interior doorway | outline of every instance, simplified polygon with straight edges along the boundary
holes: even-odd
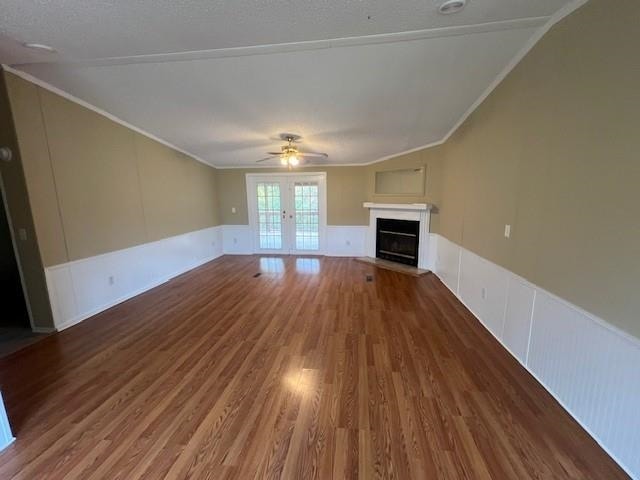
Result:
[[[326,173],[285,173],[283,174],[247,174],[247,186],[249,221],[253,234],[254,253],[280,254],[324,255],[326,235]]]
[[[18,261],[4,191],[0,180],[0,288],[3,293],[3,300],[0,306],[0,358],[10,354],[39,339],[42,335],[33,332]]]
[[[0,199],[2,203],[0,210],[0,290],[5,293],[2,308],[3,311],[0,317],[0,327],[6,327],[31,328],[30,322],[14,248],[6,207],[4,200],[4,195],[0,195]]]

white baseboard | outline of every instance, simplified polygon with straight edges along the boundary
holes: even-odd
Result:
[[[218,257],[222,254],[222,231],[220,227],[212,227],[137,246],[46,268],[45,271],[56,330],[63,330],[87,318],[165,282],[172,278]]]
[[[438,235],[435,272],[443,282],[492,334],[538,381],[632,478],[640,479],[640,341],[603,320],[552,294],[509,271]]]
[[[356,257],[365,255],[365,243],[367,226],[331,226],[330,224],[327,228],[327,244],[325,254],[328,256],[343,257]],[[254,253],[252,232],[250,225],[222,225],[223,249],[224,254],[233,255],[249,255]]]
[[[252,237],[249,225],[223,225],[193,232],[129,248],[46,268],[45,271],[56,331],[63,330],[115,305],[144,292],[169,280],[174,277],[222,255],[249,255],[253,253]],[[366,227],[356,226],[329,227],[329,256],[363,256]],[[41,330],[45,333],[51,330]]]
[[[559,402],[632,478],[640,479],[640,341],[613,326],[495,264],[438,235],[431,234],[429,247],[432,269],[443,282],[495,337]],[[56,327],[61,330],[103,310],[145,291],[223,254],[252,254],[251,233],[248,225],[225,225],[186,234],[123,250],[47,268],[46,273]],[[363,256],[365,249],[366,226],[328,226],[328,256]],[[114,277],[114,284],[109,283],[109,277]]]

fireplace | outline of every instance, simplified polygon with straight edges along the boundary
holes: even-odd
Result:
[[[431,261],[436,261],[429,258],[430,244],[430,213],[433,206],[425,203],[401,204],[389,204],[366,202],[362,205],[369,210],[369,223],[366,233],[366,256],[372,258],[381,257],[378,248],[378,219],[385,220],[395,220],[404,221],[419,225],[417,232],[411,231],[400,231],[400,233],[416,233],[415,242],[418,254],[408,253],[407,256],[417,256],[417,267],[424,270],[429,270],[432,265]],[[397,262],[401,259],[407,261],[411,259],[395,255],[392,260]],[[384,228],[385,231],[396,231],[392,229]],[[387,251],[393,251],[386,248],[381,249]],[[413,259],[412,265],[416,265]]]
[[[409,265],[418,266],[419,239],[420,223],[419,221],[382,218],[377,218],[376,235],[376,257],[379,258]]]

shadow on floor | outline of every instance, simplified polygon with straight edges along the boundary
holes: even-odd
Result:
[[[0,358],[3,358],[28,346],[48,336],[48,334],[36,333],[27,328],[11,327],[0,327]]]

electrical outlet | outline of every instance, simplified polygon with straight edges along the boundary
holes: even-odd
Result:
[[[109,285],[114,285],[115,281],[115,280],[114,276],[110,276],[109,275],[108,280]]]
[[[237,238],[234,237],[233,239],[233,243],[236,244],[237,244]]]
[[[504,234],[505,238],[510,238],[511,230],[511,225],[507,224],[505,225]]]
[[[481,298],[484,300],[488,299],[487,298],[487,289],[484,287],[482,287],[481,292]]]
[[[231,209],[231,213],[234,214],[236,213],[236,207],[232,207]]]
[[[26,241],[27,239],[27,233],[26,229],[22,228],[19,228],[18,231],[18,235],[20,240],[22,241]]]
[[[349,246],[351,245],[351,241],[350,240],[346,240],[346,245]]]
[[[214,248],[216,246],[216,242],[214,241],[211,242],[211,243]]]

